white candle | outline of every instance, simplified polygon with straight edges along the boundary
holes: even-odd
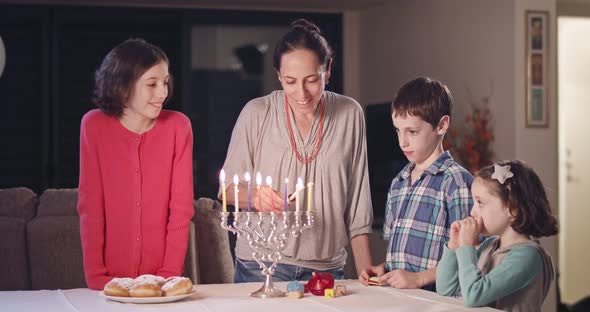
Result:
[[[301,178],[298,178],[296,186],[295,194],[296,202],[296,212],[298,212],[302,209],[301,208],[300,191],[305,188],[302,180]]]
[[[262,211],[261,202],[260,187],[262,182],[262,178],[260,172],[257,172],[256,178],[257,188],[257,196],[258,200],[257,203],[257,207],[256,207],[258,211]]]
[[[235,207],[235,211],[236,213],[239,212],[239,187],[238,189],[239,183],[239,179],[238,175],[234,175],[233,179],[234,187],[234,195]]]
[[[225,173],[223,169],[222,169],[220,173],[220,178],[222,189],[222,204],[223,212],[227,212],[226,194],[225,179]]]
[[[307,186],[308,187],[307,204],[307,212],[311,212],[312,196],[312,191],[313,183],[311,182],[309,182]]]
[[[289,182],[288,178],[285,178],[284,191],[284,195],[283,193],[284,199],[284,212],[287,212],[288,210],[288,182]]]
[[[251,178],[249,172],[246,172],[244,177],[247,183],[247,211],[250,212],[251,212]]]
[[[267,176],[266,179],[266,183],[267,185],[270,189],[270,211],[273,211],[274,209],[274,197],[273,195],[274,193],[272,189],[272,180],[270,176]]]

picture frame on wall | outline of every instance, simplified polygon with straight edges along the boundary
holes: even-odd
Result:
[[[526,47],[525,60],[526,67],[525,71],[526,91],[526,110],[525,119],[526,127],[549,127],[549,34],[549,11],[526,11],[525,26],[526,32],[525,43]]]

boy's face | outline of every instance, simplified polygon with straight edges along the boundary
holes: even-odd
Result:
[[[433,157],[435,151],[441,142],[442,138],[448,127],[448,116],[444,116],[439,123],[435,130],[431,125],[420,117],[407,114],[403,116],[394,112],[392,115],[393,124],[397,134],[400,147],[409,161],[417,164],[421,164],[435,161],[437,157]]]

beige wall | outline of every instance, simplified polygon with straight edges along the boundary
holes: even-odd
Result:
[[[514,71],[516,91],[514,95],[516,122],[515,136],[516,140],[516,150],[515,157],[526,161],[535,168],[544,184],[555,217],[559,216],[558,195],[558,168],[557,120],[556,81],[556,0],[518,0],[515,6],[515,32],[516,36],[514,47],[516,61]],[[542,10],[549,11],[551,24],[549,38],[549,76],[550,91],[549,114],[549,127],[545,129],[524,128],[525,112],[525,77],[524,73],[525,65],[525,47],[522,40],[525,36],[525,29],[524,16],[526,10]],[[552,256],[555,267],[558,268],[558,250],[556,237],[542,240],[543,245]],[[553,285],[543,311],[550,311],[549,302],[554,308],[556,300],[555,282]]]
[[[453,121],[457,123],[461,122],[468,106],[469,100],[479,100],[485,96],[491,96],[491,110],[495,116],[502,116],[502,125],[498,124],[495,129],[496,139],[493,146],[498,159],[513,158],[515,154],[514,128],[515,124],[513,109],[515,87],[512,75],[514,64],[514,9],[512,0],[481,1],[465,0],[418,0],[414,1],[390,1],[378,7],[373,7],[361,11],[361,40],[360,44],[361,70],[361,85],[359,101],[364,104],[391,101],[395,93],[405,82],[421,75],[428,75],[445,82],[453,94],[456,105]]]
[[[557,16],[573,16],[590,17],[590,0],[558,0],[557,7]]]
[[[392,0],[379,5],[360,10],[358,25],[360,29],[358,49],[360,60],[358,79],[360,79],[359,101],[364,105],[390,101],[399,87],[409,80],[421,75],[427,75],[444,81],[452,91],[456,105],[454,122],[461,122],[469,101],[491,95],[491,110],[496,118],[495,125],[496,139],[493,146],[497,159],[523,159],[536,169],[546,187],[555,215],[557,215],[557,143],[555,77],[551,77],[550,120],[548,129],[529,129],[524,127],[525,98],[524,27],[525,10],[546,10],[550,12],[550,74],[556,73],[555,54],[556,0],[444,0],[418,0],[412,1]],[[542,241],[557,263],[556,238]],[[552,289],[542,311],[555,311],[555,290]],[[345,82],[353,77],[356,73],[345,71]]]

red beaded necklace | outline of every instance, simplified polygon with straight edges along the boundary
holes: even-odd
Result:
[[[290,109],[287,96],[285,94],[285,106],[286,116],[291,145],[292,149],[295,153],[298,160],[304,164],[306,164],[314,160],[317,156],[319,152],[321,146],[323,135],[324,111],[324,106],[323,99],[320,99],[319,107],[320,109],[320,123],[318,131],[318,139],[313,151],[309,157],[303,157],[299,152],[296,145],[289,114]]]

